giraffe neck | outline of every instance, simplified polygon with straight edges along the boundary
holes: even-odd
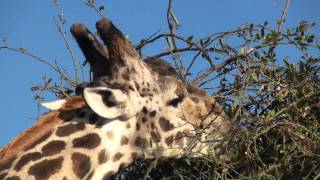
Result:
[[[192,125],[188,124],[169,122],[170,115],[163,116],[160,109],[155,109],[151,106],[143,107],[142,111],[132,118],[126,121],[105,119],[95,114],[80,98],[74,98],[77,99],[76,104],[72,100],[65,104],[60,113],[48,114],[46,119],[41,120],[38,124],[33,127],[33,134],[27,131],[6,148],[6,161],[0,161],[0,176],[25,178],[46,179],[58,179],[62,177],[69,179],[102,179],[113,174],[118,171],[119,167],[126,166],[138,158],[173,157],[181,156],[184,151],[191,146],[195,132],[190,131]],[[26,138],[38,134],[40,134],[31,143],[27,144],[20,143]],[[52,128],[44,128],[43,123]],[[206,147],[201,147],[201,151],[206,150]],[[14,148],[16,151],[14,155]],[[8,155],[11,154],[10,159]]]

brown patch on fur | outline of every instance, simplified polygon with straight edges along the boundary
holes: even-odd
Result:
[[[52,175],[59,171],[61,169],[63,160],[63,157],[59,157],[59,158],[48,160],[44,160],[30,167],[28,171],[29,175],[33,175],[34,176],[36,180],[40,180],[47,179]]]
[[[166,138],[165,137],[165,142],[168,146],[172,144],[173,140],[173,136],[172,135],[170,136]]]
[[[64,149],[66,145],[66,143],[65,142],[56,140],[57,141],[52,141],[47,144],[46,145],[42,147],[43,156],[47,156],[54,155],[58,153]]]
[[[147,146],[147,141],[148,143],[147,139],[143,138],[138,136],[135,141],[135,145],[141,149],[145,149]]]
[[[126,136],[122,135],[120,142],[120,145],[127,145],[129,141],[129,140]]]
[[[98,154],[98,163],[101,164],[102,164],[108,161],[108,155],[105,149],[103,150],[101,150]]]
[[[69,136],[69,135],[85,129],[85,124],[82,122],[75,122],[77,123],[72,123],[59,127],[56,131],[56,135],[60,137],[64,137]]]
[[[23,132],[18,136],[9,144],[0,150],[0,165],[5,164],[13,158],[17,156],[26,149],[32,147],[33,144],[46,135],[51,132],[53,128],[64,121],[64,119],[61,119],[61,115],[65,113],[67,110],[78,109],[85,105],[85,102],[82,97],[78,96],[73,96],[75,97],[70,97],[60,110],[50,112],[42,117],[41,120],[38,120],[35,125],[31,127]]]
[[[37,152],[32,152],[34,153],[28,153],[22,156],[19,160],[14,168],[17,171],[22,170],[20,169],[31,161],[34,161],[40,159],[42,157],[41,153]]]
[[[113,158],[113,162],[120,160],[123,156],[123,155],[124,154],[119,152],[115,154]]]
[[[161,136],[158,131],[151,131],[151,136],[152,140],[157,141],[155,142],[160,142],[161,140]]]
[[[90,159],[88,156],[81,153],[74,153],[71,158],[72,160],[72,167],[73,171],[77,177],[82,178],[84,178],[86,174],[90,171],[91,166]]]
[[[77,138],[72,141],[73,145],[73,147],[78,148],[84,148],[91,149],[95,148],[100,145],[101,141],[101,139],[98,134],[94,133],[89,133],[91,134],[88,134],[84,136]]]
[[[131,127],[129,122],[128,124],[127,122],[126,128],[129,129]]]
[[[161,117],[159,120],[159,124],[162,130],[165,131],[169,131],[173,129],[174,128],[173,124],[171,124],[169,120],[165,118]]]

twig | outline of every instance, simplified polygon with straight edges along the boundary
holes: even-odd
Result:
[[[278,27],[277,29],[278,35],[281,31],[282,26],[285,21],[285,19],[286,13],[289,7],[290,1],[291,0],[286,0],[285,7],[283,8],[281,18],[279,24],[278,22]]]
[[[83,1],[83,3],[89,7],[93,8],[100,16],[101,18],[105,18],[105,17],[101,12],[93,3],[89,3],[84,0]],[[102,5],[101,7],[103,7]]]
[[[59,10],[59,14],[58,17],[59,21],[55,18],[53,19],[56,27],[63,39],[65,43],[67,49],[72,59],[73,64],[74,66],[76,82],[79,83],[79,75],[78,66],[79,62],[74,55],[72,48],[70,45],[69,41],[67,39],[66,34],[64,28],[65,21],[64,17],[64,13],[62,8],[59,2],[59,0],[54,0],[55,5],[56,5]],[[83,71],[82,69],[82,73],[83,75]]]
[[[56,66],[50,63],[46,60],[35,55],[29,52],[25,49],[19,48],[15,48],[3,46],[1,48],[0,46],[0,50],[3,49],[5,49],[21,53],[31,57],[36,60],[47,65],[53,69],[54,71],[58,72],[60,76],[73,86],[77,85],[75,84],[77,83],[70,78],[64,73]]]
[[[144,174],[143,179],[144,180],[146,180],[148,177],[153,168],[155,168],[158,163],[159,158],[155,158],[157,159],[154,159],[148,168],[146,173]]]

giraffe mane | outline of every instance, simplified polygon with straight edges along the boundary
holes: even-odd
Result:
[[[12,160],[22,152],[30,148],[34,145],[44,137],[50,134],[54,127],[58,124],[64,122],[66,118],[71,115],[71,113],[85,105],[85,102],[83,98],[79,96],[73,96],[66,100],[66,103],[58,110],[50,112],[46,114],[32,126],[26,130],[21,133],[16,137],[7,145],[4,147],[0,148],[0,165],[8,163]]]

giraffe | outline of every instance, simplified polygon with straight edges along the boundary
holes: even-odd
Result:
[[[163,157],[173,157],[178,158],[184,156],[199,157],[210,155],[223,159],[224,150],[223,146],[231,129],[231,122],[222,110],[219,104],[203,90],[192,84],[187,83],[180,80],[172,67],[162,60],[151,58],[144,61],[136,50],[110,20],[103,18],[96,23],[97,30],[105,46],[82,24],[74,24],[70,30],[90,65],[93,76],[93,80],[78,87],[77,95],[43,105],[52,111],[45,115],[34,125],[22,133],[7,145],[0,150],[0,179],[12,180],[27,179],[41,180],[46,179],[92,179],[97,180],[106,179],[117,172],[120,167],[125,167],[137,159],[149,159]]]

